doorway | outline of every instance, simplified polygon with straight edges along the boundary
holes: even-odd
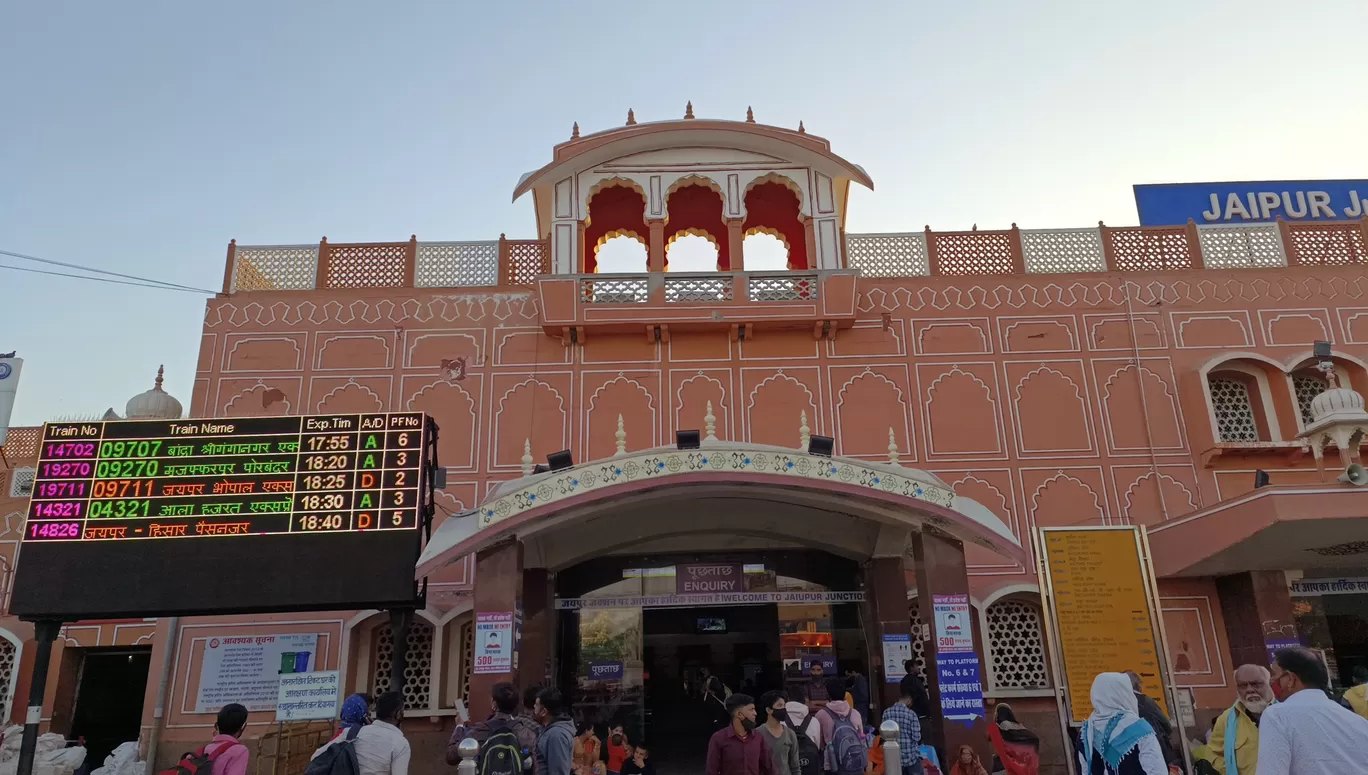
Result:
[[[103,765],[105,758],[121,743],[138,740],[142,721],[143,705],[151,659],[151,647],[110,649],[85,649],[79,674],[70,737],[74,739],[84,738],[87,751],[86,763],[91,770]]]
[[[704,767],[709,736],[724,724],[725,713],[716,699],[705,699],[703,671],[705,667],[732,692],[745,693],[755,698],[782,683],[777,605],[727,607],[652,609],[643,610],[644,653],[643,660],[649,679],[645,682],[646,734],[653,758],[683,772],[700,772]]]

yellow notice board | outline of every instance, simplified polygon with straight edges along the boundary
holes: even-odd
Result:
[[[1135,529],[1045,529],[1041,532],[1046,578],[1052,594],[1055,625],[1070,701],[1070,713],[1074,722],[1084,722],[1092,711],[1090,692],[1093,677],[1102,672],[1136,672],[1142,677],[1144,693],[1154,698],[1171,718],[1162,681],[1161,656],[1148,591],[1148,577],[1141,558],[1139,535]]]

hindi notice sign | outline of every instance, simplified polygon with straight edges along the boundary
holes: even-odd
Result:
[[[310,672],[315,662],[318,635],[314,633],[291,633],[289,634],[211,636],[206,639],[195,713],[217,713],[222,706],[231,703],[241,703],[250,711],[276,711],[282,675]]]
[[[723,593],[737,593],[742,592],[743,565],[739,564],[682,564],[676,566],[676,594]]]
[[[317,671],[305,673],[297,673],[280,677],[276,709],[276,722],[310,720],[330,720],[337,714],[341,688],[339,671]]]
[[[479,674],[511,673],[513,669],[514,629],[514,612],[480,612],[476,618],[475,659],[472,672]]]
[[[1161,653],[1146,589],[1150,581],[1141,557],[1137,528],[1042,528],[1045,571],[1054,597],[1052,608],[1068,689],[1071,719],[1082,723],[1092,712],[1090,693],[1092,680],[1098,673],[1134,671],[1141,676],[1143,692],[1156,700],[1167,715],[1172,716],[1161,675]]]
[[[596,681],[622,680],[624,671],[624,664],[620,661],[592,661],[589,666],[589,681]]]
[[[904,664],[913,658],[911,635],[903,633],[885,633],[882,640],[885,681],[890,684],[898,684],[907,674]]]
[[[938,652],[972,652],[974,647],[968,597],[967,593],[966,594],[933,595],[933,608]]]

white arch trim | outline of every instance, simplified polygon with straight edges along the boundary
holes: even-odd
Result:
[[[1007,585],[991,593],[984,599],[983,608],[985,609],[1002,599],[1010,595],[1017,594],[1034,594],[1038,597],[1042,596],[1040,588],[1037,584],[1019,583]]]
[[[1210,372],[1223,366],[1229,370],[1239,370],[1238,365],[1229,362],[1240,360],[1250,360],[1266,364],[1282,372],[1286,371],[1283,364],[1265,355],[1252,352],[1237,352],[1233,353],[1222,353],[1211,358],[1199,368],[1199,373],[1204,380]]]
[[[1314,351],[1305,351],[1289,358],[1282,367],[1284,371],[1290,373],[1309,364],[1314,364],[1317,360]],[[1332,349],[1331,360],[1342,360],[1358,366],[1368,372],[1368,363],[1352,355]]]

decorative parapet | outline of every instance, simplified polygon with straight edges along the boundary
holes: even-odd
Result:
[[[1264,223],[1139,227],[979,230],[948,232],[931,231],[845,235],[846,266],[867,278],[963,277],[1104,272],[1132,273],[1368,264],[1368,219],[1346,222]],[[481,242],[418,242],[329,244],[325,238],[318,245],[229,246],[224,292],[400,287],[439,288],[530,286],[552,273],[550,248],[545,240],[501,239]],[[667,274],[662,284],[669,303],[727,303],[744,295],[728,281],[730,273]],[[815,300],[820,288],[800,281],[811,272],[752,273],[751,300]],[[650,303],[641,275],[594,275],[593,297],[605,303]]]

